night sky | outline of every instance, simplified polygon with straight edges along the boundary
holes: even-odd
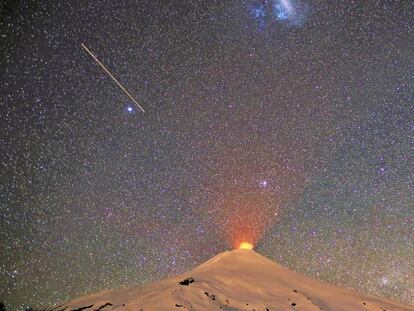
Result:
[[[0,155],[0,299],[11,309],[50,306],[73,297],[105,289],[131,286],[187,271],[220,252],[236,247],[243,240],[253,243],[258,252],[298,272],[345,287],[414,304],[414,1],[351,1],[305,0],[222,1],[183,0],[179,1],[4,1],[0,3]],[[90,48],[145,109],[145,114],[135,105],[81,47],[81,42]]]

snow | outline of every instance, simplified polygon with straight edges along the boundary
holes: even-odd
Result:
[[[405,305],[383,298],[363,295],[352,290],[341,288],[303,276],[284,267],[260,255],[254,251],[241,249],[222,253],[214,257],[190,272],[149,284],[127,289],[111,290],[75,299],[52,309],[54,311],[75,311],[112,310],[127,311],[202,310],[268,310],[272,311],[281,310],[300,310],[363,311],[372,310],[381,311],[414,310],[414,306]]]

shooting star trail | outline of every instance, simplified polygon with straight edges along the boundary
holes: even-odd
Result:
[[[145,111],[142,107],[134,98],[122,85],[111,73],[96,57],[82,42],[81,45],[88,53],[100,66],[117,84],[125,93],[142,111],[143,112],[145,113]]]

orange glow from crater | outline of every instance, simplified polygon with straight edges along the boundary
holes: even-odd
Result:
[[[243,242],[239,245],[238,249],[246,249],[251,250],[253,249],[253,245],[251,243],[247,242]]]
[[[251,191],[244,189],[235,188],[233,189],[227,189],[226,194],[216,204],[215,216],[221,230],[221,234],[232,249],[252,249],[260,240],[271,225],[277,211],[277,205],[273,197],[263,192]]]

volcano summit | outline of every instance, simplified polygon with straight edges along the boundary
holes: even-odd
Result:
[[[154,310],[158,311],[171,310],[254,310],[258,311],[295,310],[365,311],[369,310],[384,311],[405,311],[414,310],[414,306],[404,305],[387,299],[364,295],[352,290],[341,288],[303,276],[268,259],[249,249],[241,249],[221,253],[189,272],[149,284],[127,289],[110,290],[87,296],[81,297],[55,307],[50,311],[70,311],[125,310],[141,311]]]

